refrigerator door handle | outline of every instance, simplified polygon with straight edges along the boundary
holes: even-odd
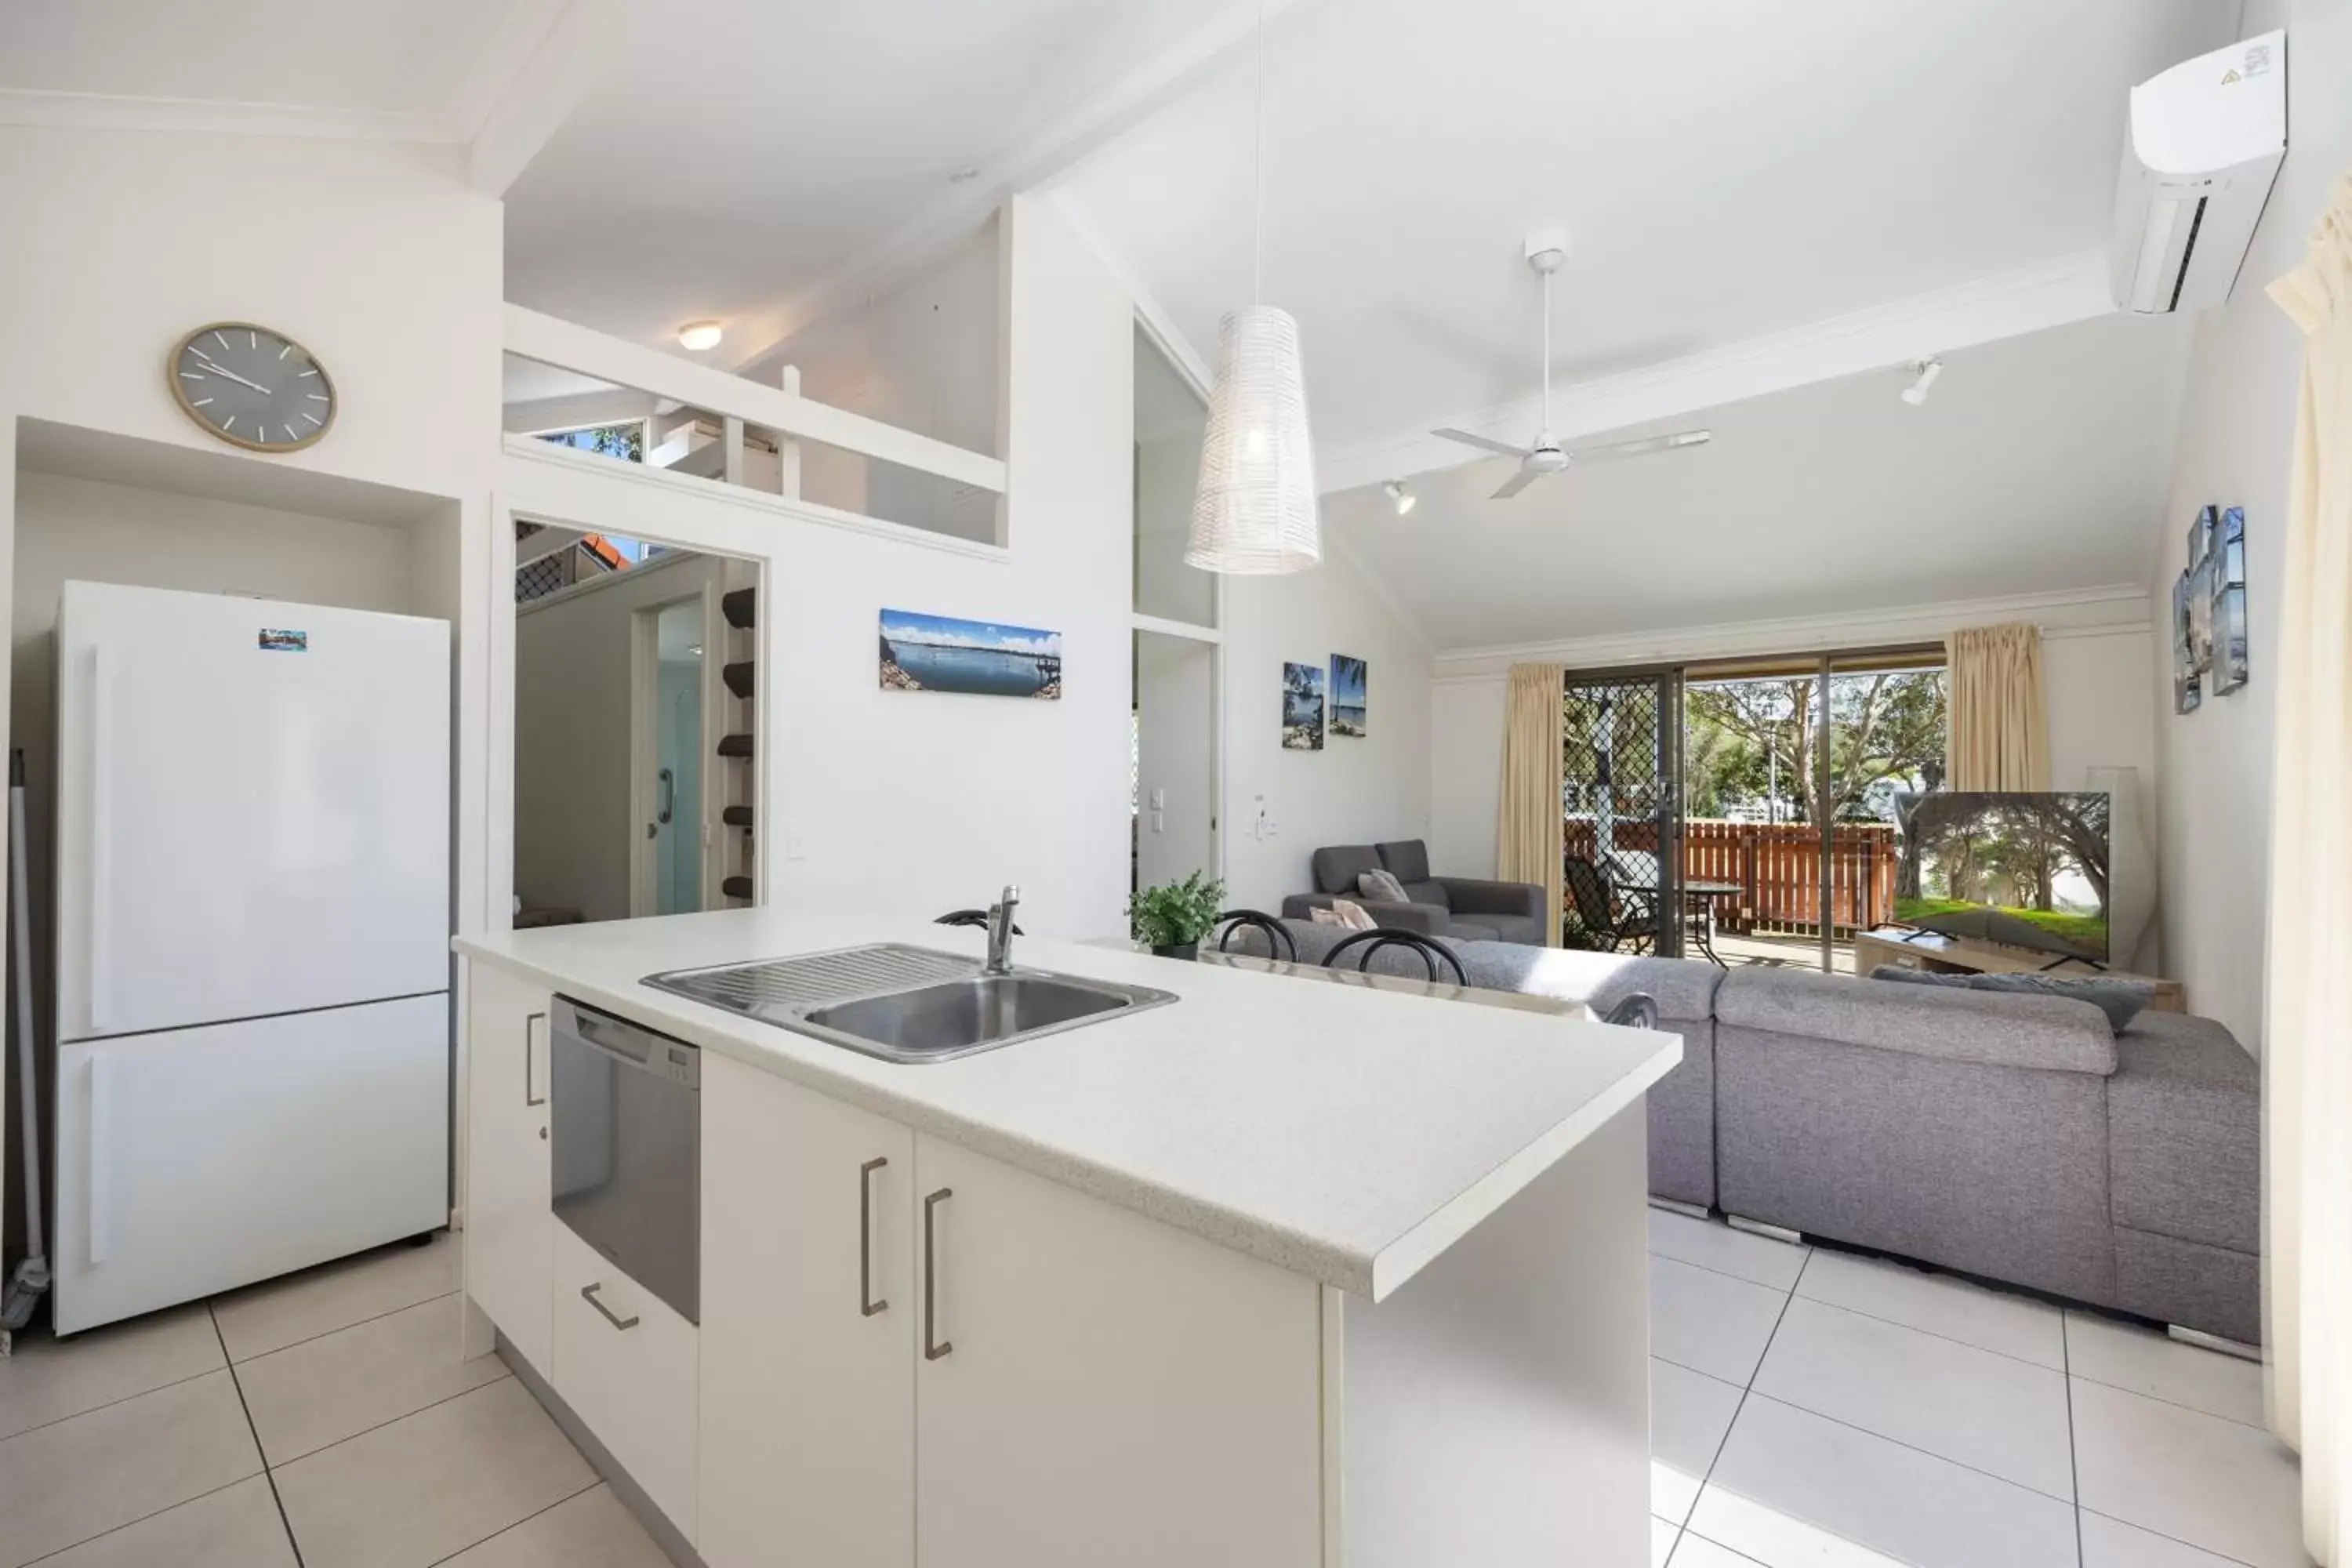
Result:
[[[89,1055],[86,1196],[88,1263],[94,1268],[107,1261],[110,1249],[110,1152],[108,1137],[110,1121],[110,1092],[113,1065],[109,1053],[100,1050]]]
[[[110,826],[112,792],[107,733],[112,709],[110,670],[103,646],[92,647],[89,710],[89,883],[86,892],[89,917],[86,1011],[89,1027],[95,1033],[110,1023],[110,971],[108,963],[106,902],[110,876],[111,853]]]

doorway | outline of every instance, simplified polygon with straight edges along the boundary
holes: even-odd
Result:
[[[631,913],[659,915],[698,911],[708,907],[704,874],[703,770],[707,604],[700,595],[636,612],[636,668],[634,678],[639,706],[633,723],[632,768],[643,826]]]
[[[1131,891],[1181,879],[1196,871],[1221,876],[1216,780],[1216,644],[1181,636],[1138,630],[1134,634],[1134,699],[1131,781]]]

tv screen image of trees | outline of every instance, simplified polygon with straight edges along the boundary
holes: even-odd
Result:
[[[2074,793],[1932,793],[1898,799],[1905,842],[1895,901],[1896,921],[1907,925],[2103,963],[2108,958],[2109,865],[2109,799],[2104,792]]]

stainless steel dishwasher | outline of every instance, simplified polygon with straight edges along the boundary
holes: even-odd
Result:
[[[552,1210],[581,1239],[687,1319],[698,1324],[699,1127],[699,1049],[558,995],[552,1002],[551,1156]]]

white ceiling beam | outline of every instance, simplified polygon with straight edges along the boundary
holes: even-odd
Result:
[[[569,0],[569,4],[538,2],[518,7],[518,19],[501,31],[458,100],[456,114],[472,119],[468,131],[471,185],[480,194],[502,197],[627,46],[636,9],[625,0]]]
[[[763,360],[803,329],[846,304],[886,291],[915,275],[974,233],[1012,196],[1055,188],[1086,157],[1241,59],[1254,45],[1262,14],[1266,25],[1306,0],[1239,0],[1097,92],[1031,140],[978,161],[982,176],[954,188],[927,215],[902,226],[793,298],[747,321],[744,341],[753,346],[732,362],[738,371]]]
[[[448,122],[430,115],[194,99],[171,99],[10,88],[0,89],[0,125],[206,135],[229,135],[442,143],[461,142],[465,138]]]
[[[2082,252],[1953,288],[1610,376],[1554,388],[1552,432],[1564,441],[1691,414],[1700,410],[2111,313],[2105,251]],[[1486,459],[1422,427],[1319,455],[1320,486],[1330,493]],[[1533,395],[1510,404],[1429,419],[1427,427],[1450,426],[1517,444],[1528,442],[1541,421],[1540,397]]]

